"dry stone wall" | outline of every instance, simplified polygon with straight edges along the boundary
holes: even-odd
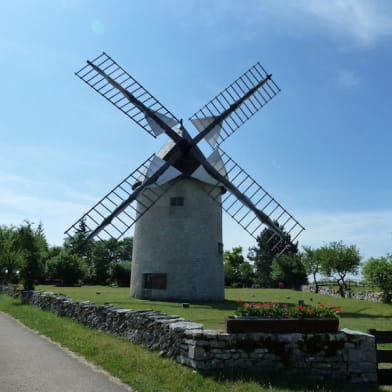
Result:
[[[374,302],[382,302],[383,296],[382,292],[369,291],[363,290],[347,290],[345,293],[346,298],[350,298],[369,301]],[[341,297],[339,291],[326,286],[320,286],[318,293],[321,294],[336,297]],[[315,285],[303,285],[301,290],[307,292],[315,292]]]
[[[75,301],[65,296],[49,292],[31,291],[24,291],[17,294],[21,299],[47,311],[52,312],[59,316],[68,317],[84,325],[106,331],[112,334],[128,338],[132,342],[140,344],[153,350],[158,350],[162,356],[170,357],[180,363],[200,371],[207,370],[243,370],[253,372],[262,372],[277,371],[283,375],[296,375],[318,380],[334,380],[347,383],[368,383],[373,384],[377,382],[376,370],[377,364],[374,337],[370,335],[348,330],[343,330],[337,333],[305,334],[296,333],[286,334],[257,333],[245,334],[239,333],[231,334],[221,331],[204,329],[202,324],[191,322],[175,315],[170,316],[154,310],[135,310],[118,308],[110,304],[97,305],[88,301]]]

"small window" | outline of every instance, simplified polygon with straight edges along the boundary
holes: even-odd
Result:
[[[143,274],[143,288],[148,289],[166,289],[167,285],[167,274],[163,273],[145,273],[147,274]]]
[[[223,254],[223,244],[222,242],[218,242],[218,252],[219,254]]]
[[[184,206],[184,197],[172,197],[170,200],[170,205],[173,206]]]

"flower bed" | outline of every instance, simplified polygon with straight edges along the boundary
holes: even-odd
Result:
[[[339,320],[337,316],[342,310],[338,307],[329,306],[321,304],[314,306],[296,305],[298,306],[290,306],[278,303],[245,303],[239,300],[240,305],[236,312],[236,316],[225,317],[226,329],[228,333],[243,332],[267,332],[286,333],[295,332],[306,333],[335,332],[338,330]]]

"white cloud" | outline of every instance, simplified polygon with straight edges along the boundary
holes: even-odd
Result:
[[[293,3],[295,7],[316,18],[329,30],[340,35],[343,34],[355,39],[360,43],[366,45],[370,44],[376,40],[386,37],[392,36],[392,3],[388,1],[350,0],[330,0],[326,1],[322,0],[313,1],[305,0],[299,0]]]
[[[233,27],[230,33],[223,33],[226,42],[232,35],[247,40],[252,40],[268,31],[297,35],[326,33],[333,36],[340,41],[351,40],[362,46],[368,46],[381,39],[392,36],[392,2],[388,0],[373,1],[369,0],[276,0],[250,0],[246,2],[237,2],[230,0],[217,0],[204,7],[196,2],[185,3],[181,1],[172,3],[173,12],[183,17],[185,24],[203,23],[206,28],[214,27],[229,21]],[[199,19],[190,19],[190,15],[195,16],[197,7],[201,9]],[[218,32],[214,39],[223,39]],[[187,13],[187,17],[183,16]]]

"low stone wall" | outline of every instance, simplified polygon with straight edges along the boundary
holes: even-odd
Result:
[[[369,301],[374,302],[382,302],[383,296],[383,292],[378,292],[362,290],[347,290],[345,293],[346,298],[350,298]],[[336,297],[341,297],[339,291],[326,286],[319,286],[319,294],[321,294]],[[315,285],[303,285],[301,288],[302,291],[309,292],[315,292]]]
[[[44,310],[50,311],[59,316],[69,317],[78,322],[87,326],[104,330],[112,334],[128,338],[132,342],[140,344],[154,350],[159,350],[161,355],[169,357],[182,364],[198,370],[236,370],[241,369],[253,372],[278,372],[285,376],[295,375],[323,381],[330,380],[347,383],[366,383],[375,384],[377,380],[376,371],[377,364],[374,337],[370,335],[348,330],[344,330],[337,333],[307,334],[294,333],[288,334],[255,333],[247,334],[229,334],[222,331],[204,329],[202,324],[187,321],[177,315],[169,316],[154,310],[134,310],[117,308],[110,304],[99,305],[86,301],[75,301],[65,296],[49,292],[25,291],[15,295]]]

